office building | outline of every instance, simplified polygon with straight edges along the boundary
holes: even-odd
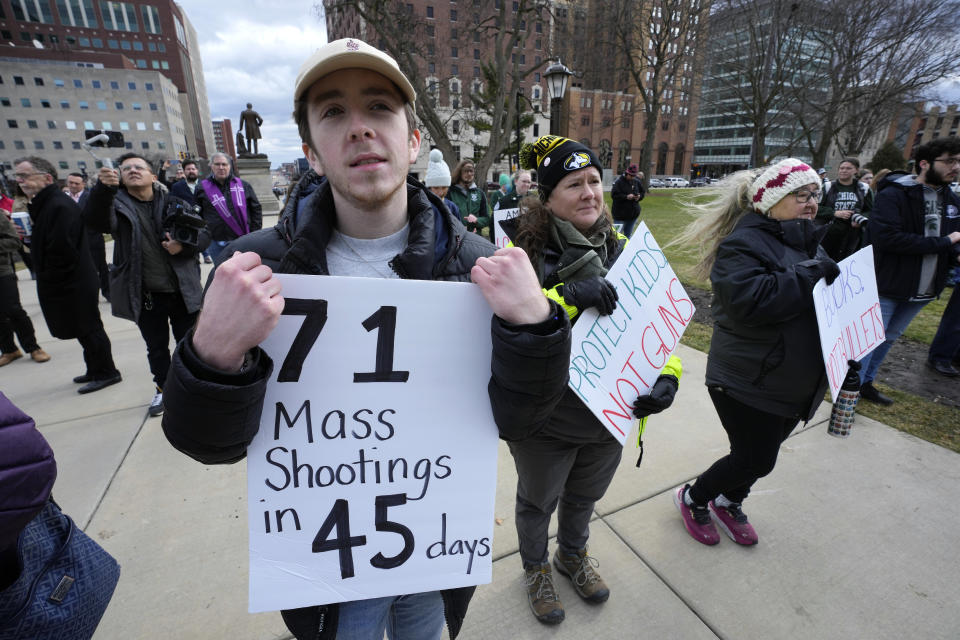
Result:
[[[0,154],[8,161],[20,156],[33,155],[44,157],[65,174],[71,171],[87,171],[98,166],[91,154],[81,148],[87,130],[110,130],[120,132],[124,137],[126,148],[148,156],[175,157],[188,148],[179,92],[174,83],[159,71],[106,68],[95,63],[84,64],[50,61],[29,61],[0,57],[0,104],[3,108],[0,120]],[[114,148],[95,151],[102,157],[115,158],[126,151]]]
[[[235,140],[230,119],[217,120],[212,122],[212,126],[215,143],[215,150],[226,154],[236,161]]]
[[[123,2],[107,0],[0,0],[0,51],[9,61],[62,62],[99,65],[107,69],[134,69],[159,72],[171,81],[176,88],[189,155],[207,156],[214,148],[214,139],[196,34],[182,8],[171,0],[128,0]]]

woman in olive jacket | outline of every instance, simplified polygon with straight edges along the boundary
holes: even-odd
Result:
[[[691,485],[684,485],[674,497],[688,533],[702,544],[717,545],[720,536],[711,519],[737,544],[755,545],[759,538],[740,507],[755,482],[773,471],[780,445],[798,424],[811,418],[827,389],[812,290],[822,276],[831,284],[840,269],[819,245],[826,228],[814,224],[821,185],[816,172],[799,160],[790,158],[758,171],[742,171],[719,183],[708,200],[694,206],[702,215],[674,242],[704,246],[704,256],[698,266],[701,275],[709,274],[713,289],[714,330],[706,369],[706,385],[730,442],[730,453],[718,460]]]

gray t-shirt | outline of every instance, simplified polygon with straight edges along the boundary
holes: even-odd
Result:
[[[941,213],[943,209],[943,187],[937,189],[924,185],[923,189],[925,210],[924,215],[924,237],[940,237]],[[939,253],[929,253],[923,255],[920,277],[916,297],[920,299],[929,299],[935,295],[935,281],[939,257]]]
[[[364,239],[349,237],[335,230],[327,246],[327,262],[329,273],[336,276],[347,276],[377,278],[399,278],[398,274],[388,265],[406,247],[409,233],[409,225],[405,225],[400,231],[385,237],[372,239]]]

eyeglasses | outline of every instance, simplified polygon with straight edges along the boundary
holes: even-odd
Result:
[[[14,173],[14,179],[19,181],[25,180],[30,177],[37,175],[43,175],[43,172],[32,172],[30,173]]]
[[[960,166],[960,158],[954,157],[950,158],[938,158],[934,159],[934,162],[941,162],[949,166]]]
[[[120,172],[126,173],[132,171],[148,171],[149,167],[142,165],[128,165],[120,167]]]
[[[790,192],[795,198],[798,203],[807,203],[812,198],[815,202],[819,202],[823,191],[811,191],[803,189],[800,189],[795,191]]]

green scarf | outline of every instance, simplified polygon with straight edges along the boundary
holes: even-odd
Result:
[[[607,262],[607,233],[610,227],[597,231],[587,238],[570,222],[551,215],[546,249],[544,253],[553,253],[560,255],[555,268],[549,279],[555,283],[578,281],[598,275],[605,276],[608,270],[605,266]]]

